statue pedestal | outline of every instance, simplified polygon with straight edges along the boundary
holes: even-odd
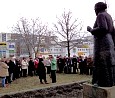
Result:
[[[115,98],[115,86],[111,87],[96,87],[90,84],[83,84],[83,98]]]

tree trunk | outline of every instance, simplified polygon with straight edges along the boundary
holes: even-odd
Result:
[[[70,49],[69,41],[68,39],[67,43],[67,47],[68,53],[68,57],[70,57],[70,51],[69,47]]]

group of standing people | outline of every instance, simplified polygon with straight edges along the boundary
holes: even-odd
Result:
[[[38,74],[40,81],[41,84],[43,84],[42,80],[45,80],[43,81],[47,84],[48,83],[46,79],[46,66],[47,68],[47,74],[51,74],[52,83],[56,83],[56,73],[57,67],[57,63],[56,59],[53,59],[55,58],[51,55],[49,55],[49,59],[47,59],[47,60],[43,58],[39,58],[38,70]]]
[[[28,65],[28,61],[27,64],[25,64],[24,59],[26,58],[23,58],[22,62],[20,59],[13,57],[8,58],[4,57],[5,58],[1,58],[0,63],[0,77],[2,80],[2,87],[5,87],[7,83],[8,84],[9,84],[18,78],[22,77],[23,75],[25,78],[26,74],[26,70]]]
[[[21,77],[34,76],[38,76],[41,84],[45,83],[46,84],[48,83],[46,78],[46,74],[50,74],[49,75],[52,81],[52,83],[56,83],[56,73],[60,73],[71,74],[71,73],[75,74],[80,73],[78,74],[83,74],[92,75],[93,65],[93,61],[91,57],[87,57],[83,58],[82,56],[78,57],[74,56],[70,58],[71,57],[62,57],[61,55],[56,58],[56,59],[51,55],[50,54],[48,58],[35,57],[37,58],[33,59],[32,57],[27,58],[23,57],[22,59],[12,57],[10,58],[2,58],[0,62],[0,76],[2,79],[2,86],[5,87],[5,83],[6,84],[10,83],[16,79]],[[6,71],[3,70],[5,69]],[[5,73],[4,75],[2,74]]]
[[[78,73],[81,74],[92,75],[93,67],[93,61],[92,57],[85,57],[85,58],[82,56],[76,57],[75,55],[72,57],[62,57],[61,55],[57,57],[57,64],[58,68],[57,72],[60,73],[64,73],[69,74],[73,73],[74,74]]]
[[[48,58],[48,59],[36,57],[34,60],[31,57],[27,58],[23,57],[22,60],[20,57],[20,59],[12,57],[10,58],[5,58],[5,57],[0,60],[0,77],[2,80],[2,87],[6,87],[5,86],[18,78],[23,77],[32,76],[36,75],[34,76],[39,76],[40,82],[42,84],[43,84],[43,80],[42,82],[43,79],[46,84],[48,83],[46,79],[46,72],[49,74],[51,74],[52,83],[56,83],[56,73],[57,67],[56,58],[55,60],[51,54]],[[47,68],[47,71],[46,70]]]

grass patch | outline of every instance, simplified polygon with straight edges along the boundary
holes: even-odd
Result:
[[[8,87],[4,88],[0,87],[0,94],[14,92],[16,92],[24,90],[35,89],[40,88],[47,87],[55,85],[57,85],[61,84],[74,82],[86,80],[91,80],[91,76],[87,75],[70,74],[62,74],[64,73],[60,74],[57,73],[57,82],[53,84],[52,82],[51,84],[51,80],[48,74],[47,76],[47,80],[49,84],[40,84],[39,79],[39,77],[38,76],[28,77],[30,76],[23,78],[23,77],[18,79],[14,81],[10,84],[9,83]]]

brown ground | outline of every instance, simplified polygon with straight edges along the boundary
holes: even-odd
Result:
[[[18,94],[20,97],[5,97],[8,98],[54,98],[55,95],[55,98],[81,98],[83,97],[78,97],[82,95],[82,88],[79,84],[71,86],[64,87],[62,86],[58,88],[59,87],[57,86],[62,84],[76,82],[86,80],[91,80],[91,76],[84,75],[72,74],[57,74],[57,83],[52,84],[49,75],[47,75],[47,82],[48,80],[49,84],[40,84],[39,82],[39,78],[37,76],[31,77],[22,78],[18,79],[13,82],[8,87],[4,88],[0,88],[0,94],[11,93],[11,92],[15,93],[18,92]],[[22,94],[23,93],[19,93],[21,91],[25,90],[29,90],[32,89],[32,91],[29,91],[29,94],[28,92],[26,96],[26,92]],[[42,88],[47,88],[47,87],[51,89],[46,89],[36,90]],[[34,90],[34,95],[33,92],[33,88]],[[20,96],[25,95],[22,97]],[[53,87],[56,86],[55,88]],[[30,97],[27,96],[29,95]],[[51,88],[52,87],[54,88]]]

